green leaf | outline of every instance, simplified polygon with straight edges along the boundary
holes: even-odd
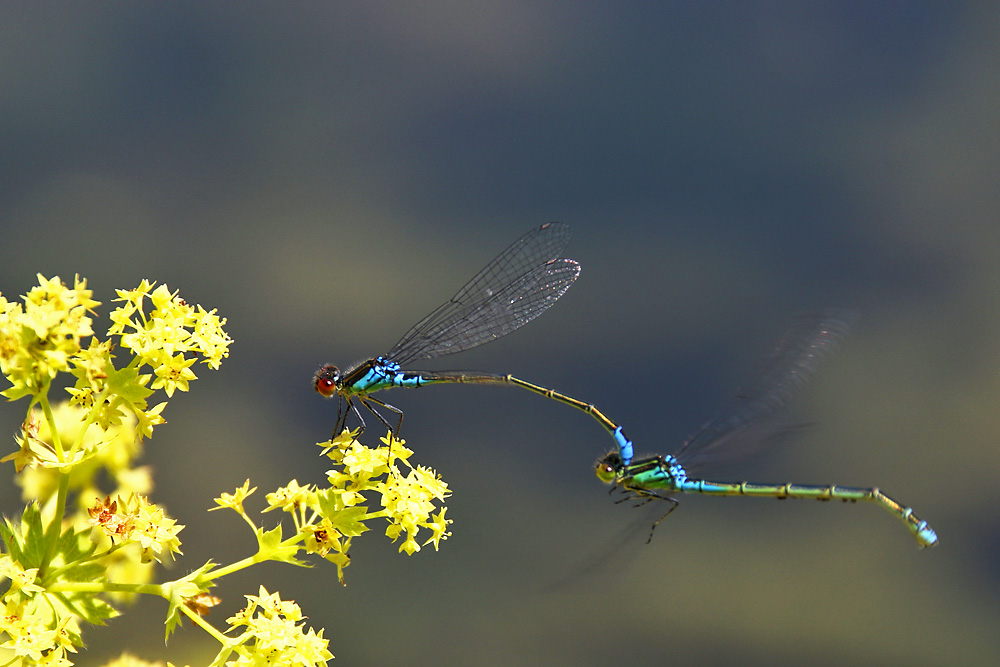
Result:
[[[184,615],[180,608],[188,598],[192,598],[201,593],[207,593],[214,584],[211,580],[203,578],[205,574],[217,565],[212,561],[208,561],[204,565],[180,579],[162,585],[168,601],[168,610],[165,622],[165,643],[176,628],[183,621]]]
[[[113,365],[109,363],[106,369],[107,375],[106,383],[113,394],[133,405],[138,405],[145,409],[145,399],[154,392],[145,386],[140,380],[138,369],[128,366],[121,369],[114,369]]]
[[[22,546],[18,533],[10,519],[4,517],[2,522],[0,522],[0,537],[4,544],[6,552],[14,560],[21,561]]]
[[[55,593],[51,596],[59,598],[63,605],[73,613],[85,621],[94,625],[104,625],[105,620],[120,615],[120,612],[104,599],[93,593]]]
[[[317,491],[316,496],[318,500],[320,515],[326,518],[331,518],[344,509],[345,507],[339,490],[331,488],[326,488],[321,490]]]
[[[50,569],[45,578],[44,584],[49,586],[60,583],[72,582],[103,583],[107,580],[106,566],[102,561],[91,559],[98,546],[90,539],[90,529],[77,530],[69,528],[60,535]],[[83,620],[96,625],[103,625],[105,620],[119,615],[119,611],[103,598],[91,592],[61,592],[54,595],[69,609]]]
[[[281,543],[282,539],[282,528],[280,523],[273,529],[264,533],[263,528],[257,528],[255,531],[258,543],[258,552],[265,555],[277,550]]]
[[[281,524],[279,524],[273,529],[266,532],[259,528],[255,530],[258,541],[258,556],[262,559],[278,561],[300,566],[308,567],[308,564],[295,558],[299,548],[296,544],[283,544]]]
[[[357,536],[370,529],[363,522],[367,514],[367,509],[362,506],[357,506],[343,509],[329,518],[334,528],[342,534],[348,537]]]
[[[3,522],[2,533],[4,542],[12,559],[17,561],[24,569],[41,567],[46,549],[45,536],[40,511],[35,501],[26,506],[18,524],[6,517]]]

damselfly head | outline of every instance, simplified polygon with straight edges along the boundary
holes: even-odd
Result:
[[[622,466],[621,455],[617,452],[609,452],[596,463],[595,468],[595,472],[598,478],[603,482],[608,483],[613,483]]]
[[[341,375],[339,368],[332,365],[326,365],[319,369],[314,376],[314,387],[316,391],[325,397],[330,397],[336,394],[340,383]]]

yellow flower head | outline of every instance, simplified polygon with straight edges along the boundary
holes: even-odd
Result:
[[[244,500],[256,491],[257,487],[250,489],[248,478],[243,485],[237,488],[233,494],[223,493],[219,497],[214,499],[218,507],[210,508],[210,511],[228,507],[236,511],[241,514],[244,514],[243,505]]]
[[[166,515],[161,508],[151,503],[143,496],[136,494],[131,494],[125,498],[119,496],[114,500],[107,498],[90,509],[91,523],[99,528],[117,543],[137,543],[142,550],[142,562],[150,562],[154,560],[162,563],[165,556],[172,558],[174,553],[180,553],[180,542],[176,536],[184,528]]]
[[[153,368],[155,378],[151,386],[154,390],[162,387],[169,397],[175,390],[188,391],[188,382],[197,378],[191,368],[197,359],[193,355],[199,355],[212,369],[217,369],[223,358],[228,356],[228,348],[232,340],[222,328],[226,320],[199,306],[193,308],[162,284],[153,290],[153,283],[144,280],[135,290],[119,290],[116,301],[124,303],[110,314],[113,323],[108,334],[119,336],[123,346],[131,350],[146,364]],[[147,314],[144,307],[147,297],[153,309]]]
[[[36,394],[44,390],[57,373],[69,370],[69,360],[81,350],[81,338],[93,335],[89,314],[99,303],[91,298],[93,291],[86,289],[86,280],[76,276],[73,289],[69,288],[57,277],[48,280],[38,273],[39,285],[23,296],[24,305],[9,302],[0,295],[0,369],[14,386],[1,393],[7,398],[13,400],[29,394]]]
[[[300,665],[304,667],[312,665],[323,665],[334,656],[328,651],[328,640],[324,639],[321,631],[317,633],[311,629],[306,630],[298,623],[304,618],[295,602],[281,600],[277,594],[270,594],[261,586],[259,596],[247,595],[248,603],[246,608],[227,620],[232,628],[243,627],[247,630],[241,635],[242,643],[233,650],[239,659],[226,663],[230,665]]]
[[[406,539],[399,549],[410,554],[421,549],[415,538],[420,527],[432,529],[432,538],[427,542],[434,541],[436,549],[441,539],[448,537],[445,530],[449,521],[444,519],[444,507],[436,520],[431,521],[431,514],[436,508],[434,502],[444,500],[450,493],[445,482],[429,468],[419,466],[415,469],[411,469],[405,477],[398,473],[390,476],[383,486],[382,503],[385,513],[391,523],[385,534],[395,540],[401,533],[406,532]]]
[[[365,515],[361,521],[376,517],[385,517],[389,522],[385,534],[394,541],[405,534],[405,539],[399,550],[412,554],[421,549],[416,537],[421,528],[431,529],[431,537],[424,544],[433,542],[437,550],[441,540],[448,537],[447,527],[452,521],[444,518],[445,508],[441,507],[436,517],[431,514],[438,509],[436,503],[442,501],[450,494],[446,483],[432,470],[422,466],[412,467],[408,460],[413,452],[405,446],[405,442],[389,432],[381,440],[383,447],[369,448],[357,441],[353,432],[345,431],[332,441],[319,444],[338,467],[326,473],[331,486],[329,492],[336,501],[336,511],[342,511],[346,508],[363,512],[364,493],[371,491],[381,494],[382,511]],[[350,518],[345,524],[329,514],[341,535],[357,535],[358,514],[344,514]],[[410,470],[405,476],[398,470],[397,461]],[[350,523],[350,530],[344,527]]]

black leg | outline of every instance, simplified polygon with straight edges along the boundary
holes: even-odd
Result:
[[[394,439],[398,436],[403,419],[403,411],[393,406],[378,399],[367,396],[361,399],[364,404],[368,409],[373,414],[391,431],[391,438]],[[397,414],[399,417],[395,430],[385,418],[372,407],[372,402]]]
[[[340,435],[346,427],[346,423],[349,416],[352,412],[356,415],[360,423],[360,429],[358,435],[364,432],[366,425],[362,416],[350,397],[341,397],[338,397],[338,415],[333,434],[331,440]]]
[[[671,506],[665,514],[655,521],[650,529],[649,536],[647,540],[647,545],[651,542],[654,530],[663,520],[679,506],[679,502],[671,497],[655,496],[658,498],[671,504]]]
[[[387,457],[387,465],[392,462],[392,446],[394,441],[398,438],[398,434],[403,420],[403,411],[392,405],[371,397],[366,397],[360,398],[366,408],[381,421],[389,431],[389,449]],[[371,403],[374,403],[399,415],[395,430],[381,414],[372,407]]]

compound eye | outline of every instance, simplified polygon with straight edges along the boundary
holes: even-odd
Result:
[[[608,483],[614,481],[616,475],[617,467],[615,464],[616,455],[608,455],[596,463],[595,470],[596,476],[602,481]]]
[[[338,368],[331,365],[327,365],[318,370],[314,376],[314,387],[316,391],[325,397],[330,397],[337,393],[338,384],[340,379],[340,372]]]

